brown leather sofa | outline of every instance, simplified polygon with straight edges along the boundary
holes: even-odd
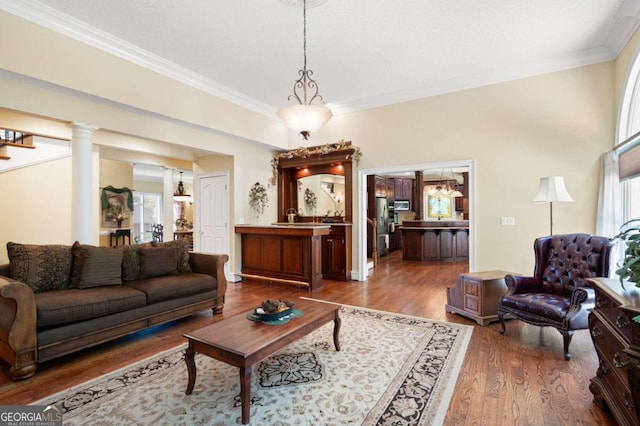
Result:
[[[510,315],[527,323],[538,326],[550,326],[555,328],[563,335],[564,355],[565,360],[570,360],[569,347],[574,331],[587,328],[589,310],[594,307],[595,301],[594,290],[588,286],[587,279],[597,277],[607,277],[609,272],[612,243],[610,238],[585,234],[565,234],[538,238],[534,243],[535,261],[534,276],[530,277],[506,275],[505,282],[508,288],[507,293],[498,301],[498,317],[501,322],[501,334],[505,333],[505,315]]]
[[[32,377],[39,363],[156,325],[187,316],[208,309],[219,314],[223,308],[227,282],[224,273],[224,265],[229,257],[223,254],[190,253],[181,241],[129,246],[118,249],[78,245],[68,246],[7,244],[10,264],[0,266],[0,357],[11,365],[10,374],[14,381]]]

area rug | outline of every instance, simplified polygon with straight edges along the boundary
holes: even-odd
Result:
[[[444,419],[472,331],[470,326],[440,322],[422,318],[343,305],[340,311],[342,322],[340,333],[341,352],[334,351],[332,322],[290,345],[254,366],[252,378],[251,425],[438,425]],[[187,376],[183,345],[86,383],[69,389],[34,403],[61,406],[64,425],[221,425],[241,424],[238,369],[203,355],[196,354],[197,378],[192,395],[185,395]]]

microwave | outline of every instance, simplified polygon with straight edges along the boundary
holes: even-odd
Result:
[[[400,201],[396,200],[394,204],[395,210],[396,211],[409,211],[410,209],[410,202],[406,200],[404,201]]]

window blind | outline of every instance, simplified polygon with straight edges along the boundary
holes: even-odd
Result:
[[[640,176],[640,131],[623,142],[619,144],[616,148],[619,158],[619,175],[620,181],[622,181]]]

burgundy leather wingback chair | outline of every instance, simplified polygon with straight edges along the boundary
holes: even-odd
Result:
[[[534,277],[506,275],[505,280],[508,288],[507,293],[498,301],[498,317],[501,322],[501,335],[506,331],[504,316],[509,314],[529,324],[554,327],[562,334],[564,343],[564,359],[570,360],[569,347],[574,330],[588,328],[588,310],[594,307],[594,290],[588,287],[585,279],[593,277],[608,276],[610,256],[612,244],[611,239],[587,234],[567,234],[537,238],[534,243],[535,261]]]

